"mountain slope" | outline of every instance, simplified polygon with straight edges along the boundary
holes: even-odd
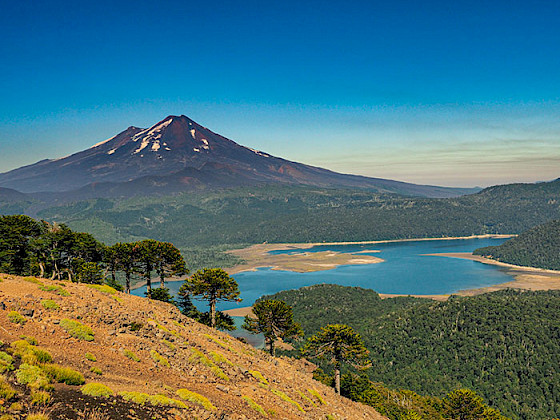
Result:
[[[324,169],[290,161],[242,146],[200,125],[184,116],[169,116],[148,129],[131,127],[115,136],[84,151],[57,160],[45,160],[0,175],[0,187],[6,187],[25,192],[66,192],[86,188],[77,195],[89,194],[89,197],[131,195],[165,194],[195,189],[270,184],[299,184],[326,187],[342,187],[370,189],[379,192],[389,192],[415,196],[442,197],[456,196],[477,191],[477,189],[449,188],[410,184],[396,181],[337,173]]]
[[[534,267],[553,270],[560,270],[560,220],[554,220],[549,222],[535,227],[522,233],[517,237],[509,240],[499,246],[486,247],[475,250],[472,254],[481,255],[503,262],[516,265]]]
[[[311,379],[313,365],[303,361],[272,357],[238,341],[223,333],[217,332],[182,315],[171,305],[117,292],[105,286],[97,289],[80,284],[53,282],[48,280],[1,275],[0,280],[0,346],[5,351],[23,336],[35,338],[40,348],[49,352],[55,363],[82,372],[86,383],[100,383],[109,387],[116,396],[89,401],[101,412],[99,418],[117,419],[128,418],[224,419],[259,418],[316,419],[331,416],[337,419],[384,419],[371,408],[335,395],[333,390]],[[51,393],[55,404],[48,408],[52,419],[78,418],[75,412],[67,417],[63,413],[83,407],[83,400],[89,397],[80,394],[80,387],[55,383]],[[154,396],[158,394],[177,400],[187,408],[159,407],[160,411],[150,403],[140,405],[125,401],[121,395],[146,399],[140,393]],[[73,337],[66,320],[78,321],[92,329],[93,336],[85,340]],[[177,393],[178,389],[186,389],[208,399],[215,409],[202,407],[200,402],[192,402]],[[23,386],[17,386],[18,395],[12,398],[25,404],[26,409],[30,391]],[[21,363],[37,364],[32,357],[21,356],[22,360],[14,356],[14,368],[22,367]],[[111,411],[113,406],[124,406],[126,417]],[[252,408],[248,398],[265,410],[264,416]],[[16,372],[9,369],[5,374],[13,384]],[[0,368],[5,357],[0,352]],[[18,311],[20,324],[12,311]]]

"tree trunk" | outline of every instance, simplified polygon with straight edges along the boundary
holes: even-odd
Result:
[[[150,271],[146,271],[145,276],[147,287],[147,296],[150,297],[152,288],[151,285],[151,275]]]
[[[335,392],[340,395],[340,362],[336,361],[338,362],[335,362]]]
[[[125,289],[126,293],[130,294],[130,273],[128,272],[125,273],[126,278],[126,282]]]
[[[215,298],[211,298],[210,301],[210,308],[211,326],[212,328],[216,328],[216,300]]]
[[[45,270],[44,264],[41,262],[39,262],[40,272],[40,277],[43,278],[44,278]]]
[[[266,343],[269,348],[269,351],[272,356],[275,356],[275,349],[276,351],[274,340],[275,342],[274,338],[268,338],[266,339],[267,343]]]

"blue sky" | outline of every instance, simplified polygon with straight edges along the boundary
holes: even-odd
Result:
[[[0,26],[2,34],[0,72],[0,172],[45,158],[55,158],[79,151],[132,125],[147,127],[171,114],[185,114],[202,124],[238,142],[286,158],[341,171],[420,183],[465,186],[554,179],[560,175],[560,1],[505,1],[386,1],[192,2],[188,1],[130,2],[3,2]]]

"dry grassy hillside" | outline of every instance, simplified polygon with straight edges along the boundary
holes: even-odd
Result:
[[[0,418],[24,419],[30,413],[44,413],[51,419],[137,419],[165,418],[180,419],[374,419],[384,418],[371,408],[338,396],[331,389],[311,379],[313,366],[307,362],[281,358],[275,358],[185,317],[174,306],[120,293],[110,288],[0,275]],[[78,374],[62,367],[71,369],[83,374],[83,381]]]

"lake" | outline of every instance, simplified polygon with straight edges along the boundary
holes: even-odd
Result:
[[[395,294],[448,294],[463,290],[484,287],[511,281],[512,277],[499,267],[463,259],[422,255],[436,253],[471,252],[477,248],[504,243],[505,239],[483,238],[485,239],[466,239],[399,242],[365,245],[316,246],[310,249],[281,251],[273,251],[273,253],[286,253],[330,251],[366,254],[371,251],[371,255],[385,259],[383,263],[359,265],[345,265],[329,270],[307,273],[299,273],[288,271],[280,271],[263,268],[253,271],[238,273],[233,276],[239,285],[243,302],[223,302],[218,304],[218,309],[223,310],[252,305],[259,296],[316,284],[329,283],[347,286],[356,286],[372,289],[380,293]],[[173,294],[177,292],[183,282],[170,282],[166,284]],[[144,295],[145,287],[132,291],[137,295]],[[204,302],[195,302],[200,309],[208,310]],[[159,282],[155,281],[153,287],[158,287]]]

